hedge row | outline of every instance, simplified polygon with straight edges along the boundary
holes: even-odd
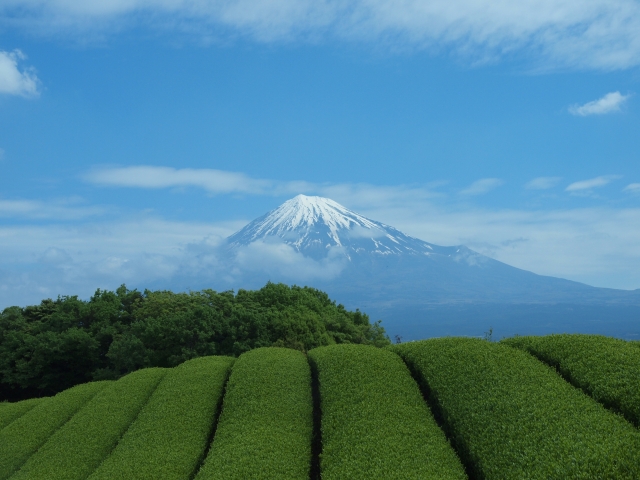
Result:
[[[32,454],[36,452],[48,439],[57,430],[100,391],[113,382],[103,381],[79,385],[38,403],[35,407],[0,431],[0,479],[8,478],[18,470]]]
[[[40,403],[43,399],[36,398],[38,399],[31,399],[13,403],[4,402],[0,403],[0,429],[2,429],[18,418],[26,413]]]
[[[68,479],[86,479],[109,454],[147,401],[166,372],[166,369],[151,368],[134,372],[113,383],[98,393],[91,401],[50,437],[48,441],[34,454],[11,479],[45,479],[49,480]]]
[[[232,368],[215,437],[208,456],[196,479],[200,480],[207,479],[309,479],[313,425],[313,409],[310,368],[304,354],[295,350],[273,347],[256,349],[241,355]]]
[[[190,360],[170,370],[112,453],[89,478],[93,480],[121,478],[126,479],[184,479],[191,478],[200,464],[208,446],[230,369],[235,359],[223,356],[213,357],[209,356]]]
[[[404,344],[393,347],[420,378],[431,403],[435,406],[467,467],[477,477],[486,479],[527,478],[536,479],[563,478],[640,479],[640,433],[630,424],[563,380],[554,370],[526,353],[508,346],[476,339],[442,338]]]
[[[311,350],[308,355],[319,382],[322,448],[320,466],[322,479],[406,479],[410,478],[433,479],[466,479],[463,466],[435,421],[409,371],[400,358],[393,352],[366,346],[341,344]]]
[[[518,337],[502,340],[506,344],[529,352],[542,361],[556,368],[565,379],[607,407],[621,414],[636,426],[640,426],[640,348],[626,341],[598,335],[571,335],[565,334],[540,337]]]

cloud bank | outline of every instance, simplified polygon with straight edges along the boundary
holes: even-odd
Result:
[[[210,169],[177,169],[168,167],[148,166],[129,166],[131,167],[96,169],[84,175],[84,180],[97,185],[117,187],[134,187],[155,189],[173,187],[199,187],[216,194],[233,193],[241,193],[264,194],[266,190],[273,187],[274,182],[267,180],[253,179],[242,173]]]
[[[577,116],[601,115],[610,113],[620,111],[621,107],[630,97],[630,95],[623,95],[618,91],[614,92],[608,93],[601,98],[587,103],[583,105],[574,105],[569,108],[570,113]]]
[[[4,0],[0,7],[0,20],[4,26],[27,30],[38,34],[93,35],[97,32],[108,33],[143,26],[191,34],[204,39],[228,38],[240,35],[261,42],[318,42],[332,39],[389,45],[395,48],[450,49],[475,61],[490,61],[522,51],[547,66],[610,69],[628,68],[640,64],[640,4],[634,0],[523,0],[516,2],[465,0],[405,0],[401,1],[383,0],[227,0],[223,1],[177,0]]]
[[[19,50],[15,50],[12,52],[0,51],[0,94],[16,95],[26,97],[33,97],[38,96],[38,92],[39,81],[33,70],[29,68],[20,69],[18,64],[27,57]]]

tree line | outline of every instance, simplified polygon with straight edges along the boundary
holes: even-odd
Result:
[[[359,310],[349,311],[329,298],[327,294],[314,288],[269,283],[261,289],[218,292],[208,289],[196,292],[176,293],[169,291],[130,290],[124,285],[113,291],[98,289],[87,302],[73,295],[43,300],[39,305],[5,308],[0,315],[0,400],[14,400],[52,395],[74,385],[94,380],[115,379],[135,370],[147,367],[172,367],[192,358],[209,355],[238,356],[244,352],[261,346],[280,346],[306,351],[319,346],[341,343],[355,343],[382,346],[389,344],[389,339],[379,321],[371,323],[368,316]]]

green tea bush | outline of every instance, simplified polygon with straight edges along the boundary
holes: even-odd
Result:
[[[2,429],[18,418],[26,413],[45,399],[37,398],[33,399],[25,400],[13,403],[3,402],[0,407],[0,429]]]
[[[626,341],[598,335],[563,334],[559,335],[516,337],[503,340],[507,345],[525,350],[544,362],[556,368],[565,379],[610,409],[620,413],[636,426],[640,426],[640,349]]]
[[[309,359],[318,377],[320,398],[322,450],[320,467],[322,479],[465,479],[466,475],[462,465],[425,403],[417,385],[401,358],[392,352],[367,346],[342,344],[314,349],[309,352]]]
[[[25,414],[0,431],[0,479],[7,479],[20,468],[28,458],[40,448],[49,438],[52,434],[68,421],[71,417],[100,391],[113,382],[103,381],[78,385],[40,403]]]
[[[191,478],[200,464],[209,441],[227,380],[234,358],[219,356],[211,356],[190,360],[170,370],[163,379],[138,417],[122,438],[113,452],[89,478],[93,480],[121,478],[126,479],[175,480]]]
[[[208,456],[196,479],[223,479],[227,480],[264,479],[308,479],[311,465],[311,449],[313,429],[313,408],[310,367],[304,354],[296,350],[274,347],[256,349],[241,355],[233,366],[223,403],[223,408],[213,442]]]
[[[151,368],[134,372],[113,383],[101,391],[60,429],[33,455],[11,479],[45,479],[49,480],[68,479],[86,479],[111,452],[121,437],[136,417],[167,371],[160,368]]]
[[[492,479],[636,479],[640,478],[640,433],[620,416],[613,413],[565,381],[552,369],[525,352],[504,345],[469,338],[442,338],[404,344],[392,347],[418,376],[432,405],[436,406],[438,413],[468,468],[477,478]]]

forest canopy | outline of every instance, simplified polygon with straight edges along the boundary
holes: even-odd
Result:
[[[87,302],[71,295],[44,300],[38,305],[6,308],[0,315],[0,400],[14,400],[54,394],[77,384],[99,379],[114,379],[138,369],[148,367],[172,367],[192,358],[209,355],[224,355],[237,356],[248,350],[265,346],[281,346],[306,351],[319,346],[341,343],[353,343],[383,346],[390,342],[380,322],[370,323],[368,316],[358,310],[350,311],[332,301],[327,294],[314,288],[269,283],[261,289],[219,292],[208,290],[185,293],[174,293],[170,291],[128,290],[124,284],[114,292],[99,289]]]

